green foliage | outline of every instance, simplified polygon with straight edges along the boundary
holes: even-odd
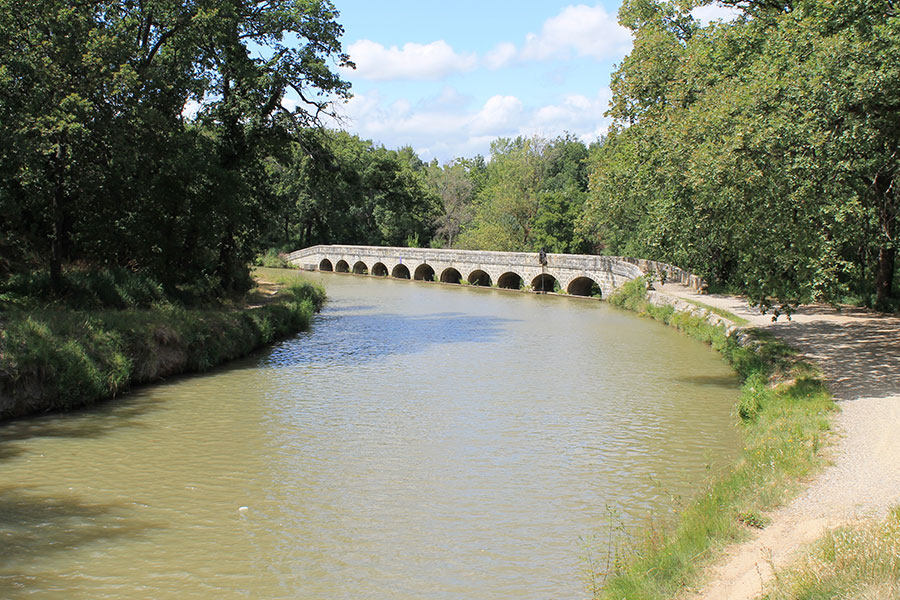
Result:
[[[537,137],[496,140],[492,145],[491,157],[475,201],[474,216],[458,238],[461,247],[473,249],[511,251],[538,251],[542,248],[549,252],[578,253],[587,250],[584,241],[574,227],[582,210],[587,188],[586,162],[587,150],[583,143],[569,136],[549,140]]]
[[[283,268],[292,269],[297,267],[285,259],[285,255],[274,248],[271,248],[264,253],[257,255],[253,262],[253,265],[270,268]]]
[[[697,577],[701,565],[712,556],[710,551],[742,538],[745,528],[763,525],[765,511],[784,501],[801,479],[822,464],[820,448],[830,434],[829,414],[835,406],[816,369],[799,361],[791,349],[764,332],[753,330],[744,333],[744,342],[726,334],[723,327],[710,325],[703,317],[677,312],[670,306],[658,307],[648,303],[644,280],[635,280],[617,292],[609,301],[662,321],[716,348],[745,380],[735,409],[741,419],[745,443],[742,457],[731,469],[714,477],[678,515],[676,521],[655,523],[645,535],[617,557],[611,571],[597,576],[605,582],[594,597],[614,600],[622,598],[659,600],[671,598]]]
[[[71,267],[63,271],[61,282],[55,291],[48,271],[35,271],[11,274],[5,282],[0,282],[0,310],[40,308],[54,306],[83,310],[110,308],[114,309],[143,308],[170,303],[171,299],[166,293],[161,283],[148,276],[119,268],[102,269],[102,270]]]
[[[116,396],[133,384],[153,381],[178,373],[204,370],[238,357],[275,340],[308,327],[312,315],[324,302],[324,292],[320,287],[296,281],[282,293],[277,301],[252,309],[215,308],[187,309],[169,305],[143,310],[131,308],[117,311],[33,310],[29,312],[12,311],[7,313],[0,334],[0,419],[38,412],[73,408]]]
[[[263,3],[241,0],[212,3],[160,0],[73,3],[56,0],[20,3],[0,0],[0,246],[12,248],[16,261],[0,265],[0,277],[11,269],[23,270],[35,263],[49,265],[54,292],[61,292],[63,265],[79,261],[145,272],[171,288],[210,278],[209,288],[228,293],[250,285],[246,266],[255,253],[260,231],[273,215],[272,194],[263,164],[268,157],[282,154],[288,140],[332,111],[326,97],[347,99],[349,86],[330,70],[329,65],[352,66],[340,45],[336,11],[328,0]],[[287,89],[296,91],[304,100],[293,112],[281,107]]]
[[[619,20],[634,31],[635,47],[613,77],[613,117],[617,120],[605,142],[592,151],[591,195],[580,227],[604,252],[653,258],[680,265],[708,279],[712,285],[743,291],[763,307],[783,309],[813,299],[835,301],[852,294],[887,307],[896,295],[894,265],[900,204],[900,158],[895,151],[900,139],[900,60],[900,17],[877,2],[856,4],[806,0],[792,3],[792,9],[758,0],[739,5],[746,14],[730,22],[701,26],[687,13],[694,4],[633,0],[623,4]]]
[[[441,247],[453,247],[462,231],[467,227],[474,217],[473,203],[478,185],[479,169],[485,169],[483,161],[480,163],[458,159],[440,167],[436,162],[427,166],[427,177],[429,187],[438,199],[438,212],[436,219],[435,239],[439,241]]]
[[[292,144],[290,154],[280,160],[271,159],[266,166],[272,179],[277,216],[262,237],[270,245],[294,249],[320,244],[404,245],[409,238],[418,238],[420,244],[430,244],[438,210],[436,197],[427,184],[426,168],[411,149],[389,150],[345,132],[307,130],[300,142]]]
[[[766,405],[770,404],[772,392],[768,385],[768,378],[765,373],[757,371],[745,380],[738,404],[737,411],[739,417],[744,421],[750,421],[756,418],[760,411],[764,410]]]

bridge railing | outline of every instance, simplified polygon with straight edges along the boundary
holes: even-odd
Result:
[[[285,258],[290,262],[303,265],[303,259],[315,256],[344,256],[377,259],[395,258],[410,262],[472,263],[476,262],[483,265],[508,265],[537,264],[539,253],[517,252],[477,251],[450,249],[339,245],[317,245],[290,253]],[[631,276],[636,277],[642,274],[648,274],[670,282],[679,283],[698,290],[704,290],[707,284],[702,278],[676,266],[651,260],[617,256],[560,254],[547,254],[547,266],[560,268],[611,271],[616,267],[620,270],[627,265],[635,269]],[[472,261],[476,255],[478,261]]]

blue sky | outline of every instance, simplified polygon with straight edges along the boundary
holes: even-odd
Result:
[[[550,138],[568,131],[588,143],[600,137],[610,124],[604,115],[610,98],[610,74],[631,48],[631,33],[617,25],[618,1],[583,4],[535,0],[501,1],[409,1],[333,0],[345,30],[342,46],[359,68],[340,72],[353,86],[354,99],[339,108],[345,129],[392,149],[410,144],[424,160],[438,159],[442,164],[458,156],[488,155],[492,139],[537,134]]]

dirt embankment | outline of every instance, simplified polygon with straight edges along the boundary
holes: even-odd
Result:
[[[842,411],[834,418],[839,440],[831,450],[831,465],[813,479],[793,501],[770,515],[770,523],[747,541],[726,549],[724,557],[710,568],[706,575],[707,584],[684,595],[689,600],[750,600],[760,595],[776,570],[789,564],[809,544],[829,529],[860,519],[881,517],[893,506],[900,504],[900,342],[900,318],[856,308],[837,309],[821,305],[803,307],[788,321],[783,317],[773,323],[770,316],[762,316],[739,298],[711,295],[700,295],[678,285],[667,285],[661,290],[676,297],[687,298],[724,309],[749,320],[753,325],[764,327],[799,350],[822,367],[831,391]]]

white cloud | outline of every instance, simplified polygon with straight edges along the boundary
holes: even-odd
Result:
[[[632,43],[631,33],[625,28],[619,25],[614,14],[609,14],[602,5],[593,6],[576,5],[566,7],[560,14],[545,21],[540,34],[531,33],[527,36],[521,51],[521,58],[525,60],[545,60],[568,55],[574,52],[578,56],[586,56],[601,60],[620,57],[629,51]]]
[[[609,14],[603,6],[572,5],[567,7],[559,14],[545,21],[539,34],[533,33],[527,34],[521,48],[509,42],[499,44],[483,58],[482,62],[485,67],[496,70],[517,62],[547,60],[565,58],[570,56],[589,57],[599,60],[619,59],[631,50],[632,36],[629,30],[619,25],[615,14]]]
[[[195,100],[189,99],[185,104],[182,110],[182,115],[185,119],[192,120],[197,116],[203,105]]]
[[[515,45],[509,42],[505,42],[498,45],[484,57],[484,63],[487,68],[494,70],[505,67],[514,61],[518,57],[519,52]]]
[[[703,25],[707,25],[713,21],[721,21],[728,22],[734,20],[743,13],[735,7],[710,4],[709,5],[701,6],[695,8],[691,11],[691,15]]]
[[[609,88],[605,88],[592,98],[578,94],[566,95],[559,104],[549,105],[540,108],[535,111],[530,123],[531,128],[536,132],[551,137],[566,132],[572,133],[588,144],[606,133],[610,122],[609,118],[603,116],[608,108],[611,95]]]
[[[441,39],[429,44],[405,43],[402,48],[395,46],[387,48],[381,44],[368,40],[360,40],[348,46],[348,53],[356,65],[355,76],[364,79],[379,81],[398,80],[438,80],[452,73],[469,71],[477,67],[477,57],[473,54],[460,54],[455,52],[451,46]]]
[[[491,98],[485,103],[481,110],[472,117],[468,125],[470,133],[481,135],[487,135],[494,134],[499,136],[512,129],[521,121],[523,110],[523,104],[519,99],[513,96],[502,96],[498,95]]]
[[[606,132],[610,120],[602,116],[608,106],[610,91],[606,87],[593,97],[575,94],[562,97],[557,103],[539,107],[528,107],[516,96],[500,95],[492,97],[479,106],[469,106],[469,102],[440,102],[441,99],[465,99],[449,86],[435,100],[412,105],[408,102],[384,102],[377,94],[357,95],[343,107],[347,123],[356,134],[391,148],[408,144],[413,146],[425,161],[435,157],[444,162],[458,156],[488,155],[491,141],[499,137],[541,135],[551,138],[568,131],[588,144]]]

